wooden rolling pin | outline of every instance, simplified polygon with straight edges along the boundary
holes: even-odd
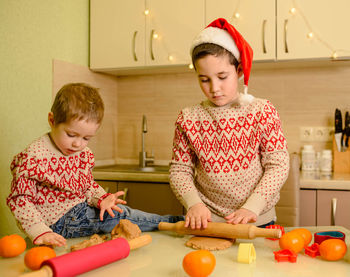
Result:
[[[180,221],[175,223],[160,222],[158,228],[165,231],[172,231],[181,234],[188,234],[200,236],[213,237],[224,238],[253,239],[257,237],[280,238],[281,236],[281,230],[277,229],[272,229],[260,228],[253,225],[247,224],[239,224],[235,225],[226,223],[208,222],[208,225],[206,229],[193,229],[184,227],[185,223],[184,221]]]
[[[78,275],[119,260],[128,257],[130,250],[141,247],[148,244],[152,241],[152,237],[147,234],[129,241],[123,238],[119,238],[72,252],[44,261],[40,270],[21,275],[27,277],[69,277]]]

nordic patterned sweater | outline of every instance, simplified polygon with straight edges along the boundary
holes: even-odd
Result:
[[[99,200],[106,196],[106,191],[94,181],[91,170],[94,165],[94,157],[89,147],[73,155],[65,156],[58,150],[52,142],[48,134],[46,134],[33,142],[23,151],[15,156],[11,164],[11,170],[13,177],[11,188],[11,192],[7,199],[7,204],[10,208],[20,226],[28,235],[33,241],[39,236],[47,232],[52,232],[49,226],[58,221],[65,213],[78,204],[86,201],[89,205],[97,207]]]
[[[222,107],[217,107],[209,101],[205,101],[198,105],[183,109],[180,113],[176,122],[172,160],[170,170],[170,185],[176,196],[187,209],[198,203],[204,203],[216,216],[225,217],[241,207],[253,211],[258,217],[256,225],[265,224],[275,219],[275,211],[274,206],[278,202],[280,189],[288,177],[289,167],[289,156],[278,113],[272,104],[266,100],[255,98],[251,104],[244,106],[239,105],[237,101]]]

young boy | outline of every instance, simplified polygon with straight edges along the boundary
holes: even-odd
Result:
[[[101,232],[107,233],[111,231],[120,219],[127,219],[139,226],[142,231],[149,231],[157,229],[159,221],[174,222],[185,219],[181,216],[163,216],[147,213],[124,206],[126,202],[118,198],[124,192],[108,193],[94,181],[91,171],[94,165],[94,155],[87,146],[89,141],[96,133],[102,121],[104,113],[104,104],[97,90],[89,85],[81,83],[73,83],[63,86],[57,94],[47,118],[52,131],[34,141],[23,151],[15,156],[11,164],[11,169],[13,176],[11,192],[7,199],[7,203],[23,231],[32,239],[34,244],[41,244],[61,246],[65,244],[67,238],[86,236]]]
[[[185,227],[193,228],[206,228],[209,221],[224,221],[233,224],[254,222],[255,225],[262,226],[273,223],[275,219],[275,205],[279,199],[279,192],[288,175],[289,169],[289,157],[285,138],[282,131],[281,124],[277,111],[269,101],[256,98],[247,94],[247,88],[253,53],[249,45],[231,24],[224,19],[216,19],[195,38],[191,49],[192,61],[197,74],[201,89],[208,100],[195,106],[183,109],[177,118],[173,148],[173,155],[170,170],[170,184],[177,197],[187,210]],[[237,89],[238,79],[244,74],[244,94],[240,94]]]

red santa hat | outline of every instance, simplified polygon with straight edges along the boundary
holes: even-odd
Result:
[[[196,46],[206,43],[212,43],[220,46],[231,52],[236,59],[241,64],[244,76],[244,94],[240,96],[240,102],[244,104],[253,102],[254,97],[248,93],[248,83],[252,64],[253,56],[253,51],[249,44],[235,28],[223,18],[218,18],[211,23],[202,31],[198,35],[193,42],[191,48],[191,54]]]

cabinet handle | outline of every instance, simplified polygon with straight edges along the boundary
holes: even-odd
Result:
[[[288,19],[285,19],[284,24],[284,41],[285,53],[289,53],[287,39],[288,23]]]
[[[123,200],[126,201],[127,194],[128,192],[128,188],[124,188],[123,192],[124,190]]]
[[[332,213],[331,222],[331,226],[335,226],[335,220],[336,212],[337,202],[337,198],[332,198]]]
[[[267,20],[265,20],[267,19],[263,20],[262,29],[262,41],[263,53],[266,54],[267,52],[266,50],[265,37],[266,24]]]
[[[132,43],[133,55],[134,61],[138,61],[138,59],[136,53],[136,37],[138,32],[136,31],[135,30],[133,37]]]
[[[153,29],[152,28],[150,39],[150,55],[152,60],[155,60],[153,52],[153,38],[155,30]]]

